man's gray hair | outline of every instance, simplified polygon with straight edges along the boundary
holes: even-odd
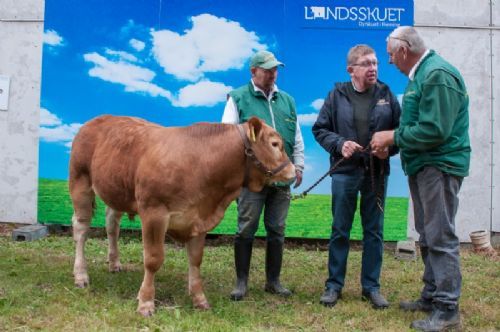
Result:
[[[415,54],[419,54],[425,52],[426,48],[425,44],[423,40],[418,33],[414,27],[408,26],[401,26],[393,30],[387,38],[387,40],[390,50],[393,51],[401,47],[406,47],[411,53]]]

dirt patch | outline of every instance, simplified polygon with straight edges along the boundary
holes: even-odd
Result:
[[[19,225],[10,223],[0,223],[0,236],[11,236],[13,230],[19,227]]]

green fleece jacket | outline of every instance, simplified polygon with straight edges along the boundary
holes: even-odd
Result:
[[[408,175],[414,175],[426,166],[434,166],[446,173],[463,177],[468,175],[471,149],[468,132],[469,120],[468,109],[469,99],[463,79],[458,70],[433,51],[430,51],[417,68],[414,79],[408,83],[403,97],[402,110],[399,128],[395,132],[394,137],[395,143],[400,149],[401,158],[404,171]]]
[[[233,99],[237,107],[241,123],[248,121],[252,116],[256,116],[265,121],[268,125],[273,126],[271,111],[274,117],[275,129],[283,137],[285,150],[291,161],[294,162],[293,155],[295,142],[297,118],[294,99],[289,95],[283,91],[279,91],[274,94],[270,101],[259,91],[256,92],[251,81],[250,83],[232,91],[229,94]]]

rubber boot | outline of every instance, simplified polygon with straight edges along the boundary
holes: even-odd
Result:
[[[230,295],[231,300],[236,301],[241,301],[246,294],[249,272],[252,250],[253,243],[253,239],[244,239],[236,236],[234,244],[234,253],[236,274],[237,278],[235,287]]]
[[[278,239],[267,241],[266,254],[266,280],[265,291],[270,293],[279,295],[285,297],[292,295],[291,291],[281,285],[280,280],[280,275],[282,263],[283,251],[283,242]]]

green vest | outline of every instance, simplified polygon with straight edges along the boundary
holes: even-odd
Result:
[[[248,121],[252,116],[256,116],[272,127],[273,125],[271,111],[274,117],[275,129],[283,138],[285,150],[291,161],[293,162],[293,153],[295,144],[295,140],[297,119],[295,103],[292,97],[283,91],[275,92],[269,103],[263,92],[255,91],[251,81],[249,84],[234,90],[229,93],[235,103],[239,114],[240,123]]]

